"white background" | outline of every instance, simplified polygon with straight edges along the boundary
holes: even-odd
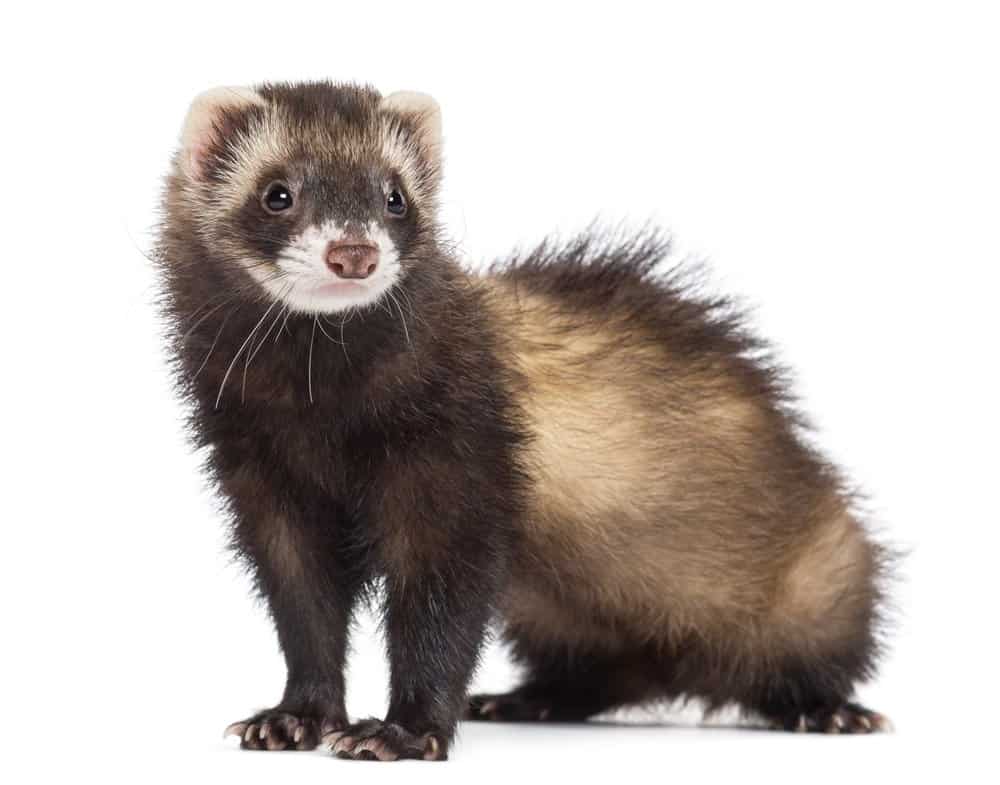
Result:
[[[832,3],[546,4],[322,3],[306,8],[284,2],[223,4],[32,5],[9,6],[3,22],[2,342],[3,496],[0,773],[4,781],[352,781],[608,781],[871,781],[912,772],[972,782],[996,777],[995,756],[987,755],[996,703],[997,417],[996,283],[1000,206],[999,27],[990,3]],[[901,621],[880,679],[860,691],[865,701],[894,718],[897,734],[878,738],[814,737],[683,726],[685,718],[649,712],[639,727],[465,726],[448,765],[346,763],[321,754],[242,753],[220,738],[225,725],[279,698],[283,667],[265,614],[247,598],[247,581],[223,552],[223,526],[182,435],[151,302],[155,286],[147,259],[160,183],[189,99],[211,85],[310,77],[368,81],[385,91],[409,87],[433,93],[443,105],[447,148],[446,221],[472,265],[558,229],[568,233],[594,218],[660,221],[675,233],[679,253],[710,260],[719,287],[756,304],[756,322],[798,372],[798,388],[829,452],[871,493],[876,516],[893,542],[911,549],[897,596]],[[353,715],[377,715],[384,706],[384,661],[372,624],[363,619],[351,663],[349,709]],[[491,649],[476,683],[502,689],[515,678],[502,653]]]

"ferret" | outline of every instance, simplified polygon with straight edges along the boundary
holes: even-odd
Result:
[[[664,269],[668,243],[654,230],[627,236],[592,231],[568,242],[547,242],[476,275],[463,268],[437,217],[442,163],[440,110],[433,98],[410,91],[383,96],[368,86],[320,82],[212,89],[192,102],[165,187],[156,260],[175,376],[190,409],[191,431],[227,509],[234,546],[266,601],[288,669],[280,703],[229,726],[248,750],[308,750],[325,743],[341,758],[446,760],[459,721],[578,722],[615,709],[681,698],[699,698],[709,711],[731,704],[781,730],[863,734],[889,728],[887,718],[854,702],[855,685],[873,676],[882,647],[890,550],[876,541],[843,474],[815,449],[780,368],[729,300],[694,294],[676,269]],[[385,718],[351,722],[345,710],[344,666],[352,615],[365,600],[378,606],[387,641],[391,695]],[[524,671],[523,683],[509,693],[468,696],[468,686],[493,623]]]

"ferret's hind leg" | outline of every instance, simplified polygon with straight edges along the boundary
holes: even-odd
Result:
[[[849,657],[806,658],[798,665],[768,671],[752,679],[753,687],[746,690],[738,701],[749,713],[761,716],[772,729],[792,732],[862,734],[892,731],[892,725],[887,717],[853,701],[854,685],[863,678],[863,672],[858,667],[859,659],[858,652],[851,652]]]
[[[471,696],[465,714],[465,720],[521,722],[582,722],[603,712],[628,705],[640,704],[663,696],[662,686],[652,679],[642,656],[611,656],[564,651],[519,656],[527,665],[527,677],[524,683],[510,692],[499,694],[480,694]]]
[[[755,652],[741,661],[751,663],[737,681],[744,686],[738,702],[769,720],[773,727],[790,731],[837,733],[868,733],[891,730],[889,719],[852,701],[855,687],[873,674],[880,650],[877,632],[881,622],[882,586],[887,568],[887,553],[869,537],[852,515],[843,512],[832,516],[828,525],[820,526],[784,576],[769,623],[756,643]]]

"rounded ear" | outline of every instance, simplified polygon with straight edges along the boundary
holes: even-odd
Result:
[[[435,99],[427,94],[409,91],[399,91],[382,98],[381,106],[384,110],[404,117],[416,130],[421,146],[431,163],[435,165],[439,163],[442,139],[440,107]]]
[[[206,164],[212,151],[226,139],[226,115],[254,105],[264,106],[266,101],[250,87],[217,87],[199,94],[191,104],[181,132],[181,152],[180,163],[183,170],[196,179],[204,177]]]

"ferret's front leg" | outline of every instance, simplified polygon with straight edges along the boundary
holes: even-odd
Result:
[[[409,758],[444,761],[458,720],[463,710],[469,681],[476,663],[489,616],[488,603],[481,596],[482,588],[464,580],[429,572],[393,582],[387,597],[386,622],[390,664],[390,704],[384,720],[371,719],[350,725],[341,733],[330,735],[327,740],[340,757],[386,761]]]
[[[267,602],[287,667],[286,685],[280,703],[230,725],[225,733],[240,736],[243,749],[268,750],[308,750],[316,748],[323,736],[346,727],[344,669],[350,620],[361,579],[354,566],[356,559],[342,544],[342,517],[331,503],[319,504],[274,465],[264,467],[245,457],[218,472],[234,513],[234,543],[252,568],[258,589]]]
[[[310,750],[316,747],[324,735],[341,730],[346,726],[344,667],[350,619],[351,601],[332,592],[324,595],[303,590],[302,586],[286,586],[273,592],[265,591],[287,667],[286,685],[280,702],[228,727],[225,733],[241,736],[241,748],[260,750]]]
[[[454,467],[452,471],[421,462],[419,471],[398,467],[394,491],[386,494],[377,519],[386,581],[384,616],[390,666],[390,702],[385,719],[358,722],[326,739],[339,757],[388,761],[402,759],[445,760],[457,725],[467,701],[467,691],[508,566],[516,491],[502,486],[502,472],[493,473],[494,487],[477,487],[476,477],[488,478],[488,473]]]

